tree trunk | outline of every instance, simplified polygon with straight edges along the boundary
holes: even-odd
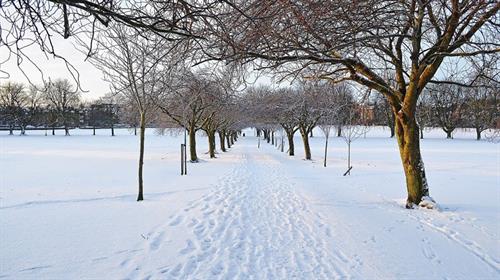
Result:
[[[25,135],[26,134],[26,130],[25,126],[21,125],[20,128],[21,130],[20,135]]]
[[[337,137],[341,137],[342,135],[342,127],[341,126],[337,126]]]
[[[271,144],[274,146],[275,143],[274,132],[273,130],[271,133]]]
[[[347,174],[350,175],[351,165],[351,145],[352,141],[350,140],[348,140],[348,161],[347,170]]]
[[[449,129],[443,128],[443,129],[446,133],[447,136],[446,137],[447,139],[451,139],[453,138],[452,135],[453,129]]]
[[[13,135],[13,126],[11,125],[9,125],[9,135]]]
[[[137,136],[137,128],[138,127],[134,126],[134,135]]]
[[[65,132],[65,136],[70,136],[69,131],[69,129],[67,125],[66,124],[64,128]]]
[[[424,139],[423,128],[418,129],[420,130],[420,139]]]
[[[221,131],[218,132],[220,143],[220,148],[222,152],[226,152],[225,143],[225,132]]]
[[[93,130],[93,136],[97,135],[96,134],[96,129],[94,125]]]
[[[395,129],[394,125],[389,125],[390,131],[390,138],[394,138],[395,134]]]
[[[215,143],[215,132],[213,131],[209,131],[211,132],[207,132],[209,148],[209,152],[210,158],[215,158],[215,148],[216,150]]]
[[[140,146],[139,157],[138,178],[139,187],[137,201],[142,201],[143,199],[143,171],[144,153],[145,131],[145,114],[141,112],[140,115]]]
[[[289,156],[294,156],[294,138],[293,140],[294,132],[292,131],[286,131],[287,135],[289,150]]]
[[[311,129],[310,134],[311,139],[313,136],[314,138],[313,133],[313,129]]]
[[[411,208],[415,205],[419,204],[423,196],[429,196],[429,191],[424,166],[420,151],[419,140],[419,128],[414,118],[410,118],[409,120],[403,120],[404,116],[398,116],[396,120],[396,135],[406,179],[407,190],[408,196],[406,206],[407,208]]]
[[[329,130],[326,134],[325,132],[325,141],[324,158],[324,167],[328,166],[327,165],[327,156],[328,146],[329,134]]]
[[[304,147],[305,157],[306,160],[311,160],[311,152],[309,143],[309,139],[308,134],[309,134],[306,130],[301,128],[300,130],[299,128],[302,138]]]
[[[111,136],[115,136],[114,127],[113,123],[111,126]]]
[[[190,127],[189,128],[189,136],[190,154],[190,161],[193,162],[198,162],[198,159],[196,151],[196,131],[194,127],[192,126]]]
[[[55,129],[56,128],[52,127],[52,135],[55,135]]]
[[[476,128],[476,140],[479,140],[477,141],[481,140],[481,132],[482,132],[480,128]]]
[[[227,147],[230,148],[231,148],[232,144],[231,146],[230,135],[230,133],[226,133],[225,137],[226,135]]]

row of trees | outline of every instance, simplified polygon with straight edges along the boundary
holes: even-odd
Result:
[[[27,126],[42,127],[64,127],[66,135],[69,135],[69,129],[78,125],[79,121],[80,94],[73,90],[71,83],[67,80],[57,80],[49,83],[42,87],[34,85],[27,87],[20,83],[10,82],[0,85],[0,116],[4,125],[8,126],[11,135],[14,129],[18,127],[21,131],[24,136]]]
[[[55,135],[55,129],[64,129],[65,135],[69,135],[69,130],[76,127],[85,128],[93,128],[95,133],[95,128],[111,128],[111,135],[114,135],[114,125],[122,121],[126,123],[130,118],[127,114],[128,110],[119,111],[120,104],[113,103],[109,98],[105,97],[90,103],[83,103],[79,92],[75,90],[69,81],[64,79],[58,79],[43,86],[31,85],[27,87],[23,84],[9,81],[0,86],[0,126],[8,129],[11,135],[14,129],[19,129],[21,134],[25,136],[27,128],[32,129],[37,129],[52,130],[52,134]]]
[[[388,103],[394,117],[395,135],[397,139],[408,192],[407,207],[410,208],[429,197],[429,189],[420,149],[420,129],[418,121],[418,103],[430,85],[448,83],[464,85],[463,81],[448,81],[441,73],[445,62],[459,60],[465,64],[475,64],[464,59],[485,56],[496,56],[499,51],[500,21],[498,14],[500,3],[496,1],[421,1],[413,0],[401,1],[385,0],[347,1],[311,0],[279,1],[245,0],[157,1],[141,0],[127,1],[126,5],[117,5],[114,0],[84,1],[62,1],[42,0],[20,1],[9,0],[4,2],[0,14],[2,29],[0,45],[20,61],[33,62],[23,49],[37,43],[42,51],[58,57],[52,39],[56,33],[65,38],[73,37],[84,46],[90,59],[104,71],[118,93],[128,92],[127,96],[136,104],[143,124],[149,109],[146,97],[169,84],[178,64],[201,65],[209,61],[223,61],[240,65],[252,65],[257,69],[267,69],[279,77],[301,77],[338,83],[349,81],[373,91],[380,92]],[[479,76],[497,79],[493,73],[484,70]],[[116,63],[116,54],[122,54],[119,58],[128,63]]]

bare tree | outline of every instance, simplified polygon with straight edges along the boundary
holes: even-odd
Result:
[[[23,108],[27,100],[27,96],[24,90],[24,85],[20,83],[11,82],[9,81],[0,87],[0,107],[1,111],[0,113],[3,119],[6,120],[9,126],[9,134],[13,136],[13,130],[18,124],[20,119],[24,113]]]
[[[69,80],[65,79],[58,79],[50,83],[43,93],[45,102],[48,104],[55,113],[57,117],[57,122],[63,125],[65,131],[65,135],[69,137],[69,129],[71,125],[73,128],[78,121],[78,112],[75,111],[80,103],[80,93],[74,90]]]
[[[40,125],[41,119],[40,120],[42,101],[43,103],[43,89],[34,85],[30,85],[28,90],[26,93],[26,100],[24,108],[23,107],[24,112],[21,116],[19,122],[21,130],[21,135],[25,135],[27,126],[30,125],[36,126]]]
[[[320,97],[320,108],[322,117],[318,124],[325,136],[325,141],[323,165],[325,168],[327,164],[328,146],[328,142],[331,130],[340,123],[344,124],[348,123],[344,120],[349,119],[349,114],[345,114],[350,111],[350,106],[352,106],[352,95],[350,87],[346,83],[336,84],[328,83],[324,85],[323,93]],[[348,98],[345,96],[351,96]]]
[[[326,94],[323,87],[316,82],[306,82],[308,83],[303,83],[299,89],[299,93],[297,97],[299,102],[297,109],[298,109],[297,115],[299,131],[303,141],[305,157],[306,160],[311,160],[311,151],[309,142],[309,138],[313,130],[317,125],[321,118],[323,113],[320,108],[322,100],[322,95]]]
[[[210,87],[212,82],[199,73],[191,71],[187,69],[178,70],[176,77],[167,85],[168,90],[164,91],[156,103],[156,106],[174,122],[178,125],[185,128],[188,132],[189,136],[190,162],[198,162],[196,146],[196,132],[201,130],[207,116],[204,111],[212,105],[210,102],[210,94],[205,90]]]
[[[348,122],[343,128],[342,133],[342,137],[346,143],[348,150],[348,154],[347,169],[343,176],[349,175],[352,168],[351,161],[351,144],[357,139],[365,134],[369,127],[365,124],[366,122],[365,116],[360,109],[359,104],[352,103],[347,105],[346,105],[348,117]]]
[[[405,175],[408,195],[406,207],[411,208],[429,195],[429,190],[419,144],[419,131],[416,119],[417,101],[428,83],[439,83],[435,77],[445,59],[451,57],[465,57],[485,53],[499,52],[499,19],[497,15],[500,5],[499,1],[475,1],[471,2],[447,1],[342,1],[268,1],[235,1],[226,6],[222,4],[213,15],[217,20],[210,30],[218,40],[209,40],[204,50],[214,58],[235,59],[246,62],[254,61],[262,68],[274,68],[278,73],[300,75],[306,69],[309,76],[312,69],[316,77],[331,80],[335,82],[350,80],[382,93],[388,101],[396,119],[396,134]],[[383,77],[388,70],[395,74],[389,81]],[[385,62],[390,68],[381,67]]]
[[[100,50],[91,57],[91,62],[104,73],[105,79],[111,83],[112,91],[114,94],[123,96],[132,101],[139,115],[139,127],[140,131],[139,148],[138,182],[139,187],[137,201],[141,201],[144,199],[143,192],[143,174],[145,131],[148,119],[152,118],[156,106],[154,102],[157,98],[164,90],[164,85],[161,80],[167,74],[164,61],[169,59],[168,55],[171,48],[167,41],[160,37],[150,34],[147,39],[134,30],[124,28],[119,26],[115,26],[108,30],[103,37],[99,39],[100,45],[95,47]]]
[[[465,89],[459,85],[449,84],[437,84],[429,87],[428,92],[431,103],[433,108],[432,112],[437,123],[443,130],[446,134],[447,139],[453,138],[452,133],[458,127],[463,126],[466,109],[465,104]]]
[[[500,57],[499,55],[489,57],[483,56],[472,59],[473,71],[467,74],[472,86],[465,88],[465,97],[466,109],[465,114],[466,124],[475,129],[476,133],[476,139],[480,141],[482,132],[490,128],[495,128],[495,122],[500,116],[500,82],[498,79],[500,76],[500,69],[499,65]]]

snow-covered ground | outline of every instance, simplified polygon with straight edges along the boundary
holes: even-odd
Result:
[[[318,129],[312,139],[313,161],[303,161],[300,137],[296,136],[296,156],[291,158],[263,141],[259,150],[253,130],[249,130],[228,152],[219,154],[217,159],[208,159],[206,138],[200,135],[198,140],[201,163],[188,164],[188,176],[179,176],[179,153],[182,137],[154,135],[153,130],[148,130],[145,165],[145,201],[136,203],[138,138],[123,130],[118,130],[118,137],[109,137],[109,131],[98,131],[98,136],[91,136],[91,130],[73,131],[71,137],[43,136],[41,132],[28,131],[28,136],[10,136],[0,132],[0,279],[281,279],[500,279],[500,145],[474,140],[474,132],[459,131],[454,140],[446,140],[440,130],[428,132],[421,144],[432,196],[439,202],[441,210],[407,210],[403,207],[406,194],[403,174],[395,140],[387,137],[388,131],[373,129],[353,143],[353,169],[350,176],[342,176],[346,169],[346,146],[342,139],[331,137],[328,166],[322,167],[323,139]]]

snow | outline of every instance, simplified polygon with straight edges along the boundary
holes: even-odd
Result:
[[[188,176],[180,176],[179,150],[182,137],[155,135],[153,130],[148,130],[144,168],[145,201],[136,203],[138,138],[123,130],[116,130],[117,137],[109,137],[109,131],[98,131],[98,136],[91,136],[92,130],[74,130],[71,136],[43,136],[41,132],[32,131],[26,136],[0,134],[0,279],[70,279],[74,278],[123,279],[468,279],[499,279],[500,272],[500,145],[475,140],[473,131],[458,131],[453,139],[444,139],[445,134],[440,130],[427,131],[421,144],[431,195],[439,205],[439,209],[405,209],[406,191],[396,140],[387,138],[388,131],[377,128],[352,143],[352,175],[342,176],[347,168],[346,144],[338,137],[330,138],[328,166],[322,167],[324,137],[318,129],[311,140],[313,161],[304,161],[300,136],[296,135],[296,157],[289,157],[274,147],[262,141],[259,149],[253,131],[249,130],[227,153],[219,153],[217,159],[208,159],[206,137],[198,135],[200,163],[188,163]]]

